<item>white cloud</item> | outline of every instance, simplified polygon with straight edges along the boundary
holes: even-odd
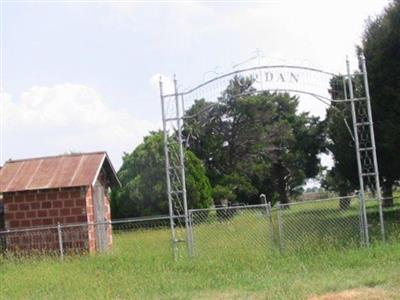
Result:
[[[5,159],[64,153],[68,151],[91,151],[104,150],[108,151],[117,168],[121,162],[121,156],[124,151],[129,152],[142,141],[142,137],[147,134],[149,130],[156,130],[159,125],[147,121],[134,119],[127,111],[113,108],[104,98],[101,94],[94,89],[83,85],[73,84],[62,84],[49,87],[34,87],[22,93],[19,101],[12,101],[11,96],[7,95],[4,100],[5,113],[4,142]]]
[[[209,71],[219,65],[218,74],[233,70],[231,65],[250,57],[256,48],[262,49],[268,63],[278,56],[278,63],[314,66],[334,71],[343,71],[345,54],[354,54],[354,46],[359,40],[365,18],[380,11],[388,0],[359,1],[340,0],[333,2],[314,0],[299,1],[289,0],[279,0],[254,3],[231,3],[227,2],[203,3],[192,1],[173,4],[142,4],[112,3],[103,11],[95,10],[90,6],[79,8],[90,23],[96,15],[101,21],[100,25],[116,29],[116,38],[121,32],[121,43],[111,44],[113,48],[107,53],[108,60],[115,59],[113,66],[119,71],[118,66],[125,65],[116,59],[121,49],[134,43],[135,47],[146,50],[146,55],[139,52],[139,60],[135,69],[153,74],[159,70],[163,73],[177,72],[179,81],[186,89],[203,80],[213,76]],[[158,124],[134,119],[121,107],[117,109],[95,90],[86,86],[69,84],[32,88],[19,95],[8,95],[4,101],[6,107],[4,159],[61,153],[69,150],[84,151],[105,149],[109,151],[115,163],[119,164],[122,151],[130,151],[150,129],[156,129]],[[157,97],[159,74],[150,77],[150,84],[154,87],[150,96],[145,88],[133,100],[130,105],[151,106],[143,100]],[[322,115],[325,107],[314,105],[315,101],[301,102],[301,108]],[[172,79],[163,75],[164,93],[173,93]],[[142,119],[153,117],[160,112],[152,106],[147,115],[143,114]],[[29,68],[17,68],[20,74],[30,74]],[[70,31],[71,36],[79,36],[79,32]],[[13,80],[20,83],[23,76]],[[134,56],[123,58],[134,61]],[[104,28],[94,26],[98,32]],[[354,56],[351,65],[356,66]],[[72,77],[61,77],[66,81]],[[95,79],[101,75],[93,74]]]

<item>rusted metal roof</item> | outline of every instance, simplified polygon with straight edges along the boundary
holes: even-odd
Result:
[[[7,161],[4,166],[0,169],[0,192],[12,192],[28,190],[50,189],[55,188],[70,187],[89,186],[93,184],[97,178],[102,168],[104,170],[112,187],[121,185],[120,184],[115,171],[106,152],[95,152],[91,153],[83,153],[46,157]]]

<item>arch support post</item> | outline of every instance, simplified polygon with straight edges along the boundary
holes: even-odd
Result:
[[[174,257],[176,261],[182,252],[181,249],[187,248],[188,254],[192,253],[191,248],[191,239],[189,227],[189,221],[186,184],[184,143],[182,133],[184,108],[183,95],[179,94],[177,81],[174,74],[173,84],[174,92],[171,94],[164,95],[162,82],[160,78],[160,92],[162,116],[163,128],[163,134],[165,163],[166,185],[166,190],[168,198],[168,203],[170,219],[170,225]]]
[[[359,181],[359,195],[361,219],[361,233],[362,239],[366,247],[369,247],[369,243],[368,220],[366,211],[365,194],[365,188],[364,179],[363,168],[360,150],[359,127],[362,122],[358,122],[360,118],[357,118],[354,96],[352,77],[350,70],[350,64],[348,58],[346,61],[347,77],[350,101],[353,127],[353,131],[355,146],[356,156],[357,162],[357,166]]]
[[[380,228],[382,240],[384,243],[386,239],[383,211],[383,201],[381,193],[380,179],[379,174],[379,169],[376,150],[375,134],[374,132],[372,112],[369,87],[367,70],[366,65],[366,60],[363,54],[362,56],[362,69],[365,93],[368,118],[370,139],[371,139],[371,149],[374,169],[373,170],[373,176],[375,180],[375,191],[379,207],[379,212]]]

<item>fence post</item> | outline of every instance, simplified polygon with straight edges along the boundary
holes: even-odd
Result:
[[[360,242],[361,246],[364,246],[365,244],[364,227],[364,221],[362,209],[361,204],[361,200],[359,195],[357,195],[359,208],[359,215],[360,229],[359,227],[360,233]]]
[[[189,218],[188,223],[188,230],[189,230],[188,234],[189,240],[188,238],[189,256],[192,257],[194,256],[193,245],[193,216],[192,211],[189,210],[188,215]]]
[[[269,202],[267,202],[266,207],[267,207],[267,211],[269,222],[270,234],[271,244],[272,248],[275,242],[274,231],[273,227],[272,210],[271,203]]]
[[[58,240],[59,244],[60,258],[62,262],[64,259],[63,243],[62,236],[62,231],[60,223],[58,222],[57,228],[58,232]]]
[[[365,199],[360,198],[362,197],[360,194],[358,195],[360,208],[361,230],[362,241],[364,246],[369,247],[369,232],[367,220],[366,216]]]
[[[281,254],[284,254],[284,246],[285,248],[284,241],[283,223],[282,208],[283,208],[281,203],[279,201],[277,204],[278,212],[277,216],[278,220],[278,229],[279,245],[279,249]]]

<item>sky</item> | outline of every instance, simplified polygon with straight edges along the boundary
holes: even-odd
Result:
[[[324,1],[313,0],[239,1],[137,1],[99,1],[95,2],[65,1],[19,1],[3,0],[1,8],[1,89],[0,122],[3,126],[0,151],[0,166],[7,160],[68,153],[107,150],[116,169],[121,166],[123,153],[132,151],[150,131],[162,128],[158,80],[161,75],[167,88],[171,88],[170,80],[176,73],[179,89],[185,89],[212,77],[232,70],[235,64],[292,64],[319,68],[334,72],[345,72],[345,59],[348,54],[352,67],[356,68],[355,46],[360,43],[366,19],[380,13],[389,2],[381,0],[352,1],[348,0]],[[305,97],[301,109],[323,117],[325,107]],[[257,54],[259,58],[243,63]]]

